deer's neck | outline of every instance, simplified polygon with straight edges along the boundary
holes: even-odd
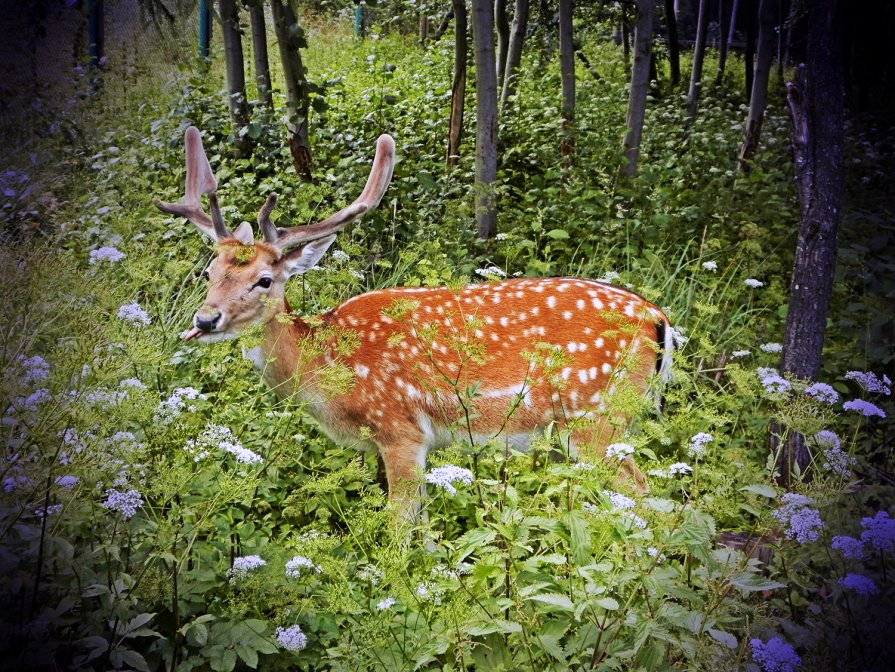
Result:
[[[305,370],[313,370],[319,366],[314,356],[308,357],[305,342],[313,337],[314,328],[292,313],[289,305],[284,298],[282,304],[276,308],[273,317],[264,325],[263,340],[259,346],[244,351],[244,355],[261,374],[266,383],[280,398],[284,398],[310,391],[309,387],[312,383],[305,374]]]

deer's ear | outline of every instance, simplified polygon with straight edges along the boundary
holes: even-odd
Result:
[[[231,234],[233,238],[246,245],[250,245],[254,243],[254,234],[250,223],[244,220]]]
[[[303,273],[315,266],[335,240],[336,235],[331,235],[310,242],[296,249],[289,252],[282,257],[278,263],[282,265],[289,277]]]

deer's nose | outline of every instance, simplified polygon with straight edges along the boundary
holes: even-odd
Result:
[[[220,310],[212,308],[202,308],[194,315],[194,323],[195,327],[206,333],[212,333],[220,320],[221,316]]]

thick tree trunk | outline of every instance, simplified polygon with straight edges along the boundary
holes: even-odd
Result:
[[[759,11],[759,39],[756,63],[744,138],[739,157],[739,167],[744,173],[748,171],[759,142],[764,112],[766,107],[769,78],[773,59],[775,28],[779,10],[779,0],[761,0]]]
[[[303,181],[310,182],[312,178],[312,158],[309,145],[308,132],[309,91],[299,49],[305,45],[302,31],[298,25],[294,12],[288,0],[272,0],[271,4],[275,30],[284,73],[287,96],[287,141],[297,174]]]
[[[560,68],[562,94],[561,109],[562,125],[560,145],[560,155],[566,157],[564,162],[568,165],[574,163],[575,143],[575,72],[573,30],[573,0],[559,0],[559,36]]]
[[[700,0],[697,24],[696,45],[695,43],[691,75],[688,92],[688,98],[687,115],[684,128],[689,129],[696,117],[699,96],[701,91],[702,75],[706,44],[708,21],[708,0]]]
[[[719,50],[718,61],[714,83],[714,87],[720,87],[722,83],[729,49],[729,44],[730,36],[728,28],[732,24],[731,13],[731,5],[735,4],[735,0],[719,0],[720,41]]]
[[[264,6],[260,0],[255,4],[249,4],[254,62],[255,76],[259,99],[269,108],[273,108],[267,41],[267,36]]]
[[[514,15],[511,28],[509,44],[500,101],[501,111],[505,112],[509,107],[508,100],[515,95],[515,85],[518,72],[521,62],[522,51],[527,29],[529,13],[529,0],[516,0]]]
[[[674,0],[665,0],[664,5],[668,35],[669,58],[671,81],[671,85],[672,89],[676,89],[681,80],[680,59],[680,51],[678,39],[677,21],[674,4]]]
[[[468,48],[467,43],[467,13],[465,0],[453,0],[453,12],[455,19],[455,37],[454,64],[447,155],[447,166],[451,168],[455,167],[459,158],[459,149],[462,137],[467,75]]]
[[[627,131],[624,140],[624,150],[625,162],[619,174],[623,178],[633,177],[637,171],[649,78],[651,55],[651,40],[654,8],[652,0],[636,0],[636,15],[634,39],[634,55],[626,124]]]
[[[509,48],[510,34],[510,26],[507,11],[507,0],[494,0],[494,18],[497,37],[496,55],[497,83],[499,90],[503,87]]]
[[[232,129],[232,141],[236,156],[246,156],[249,151],[249,135],[240,132],[248,123],[249,116],[245,83],[245,75],[242,46],[242,30],[239,24],[238,9],[235,0],[219,0],[219,10],[221,21],[225,56],[229,111]]]
[[[837,250],[837,242],[844,188],[843,139],[844,105],[844,70],[842,62],[842,24],[843,2],[839,0],[809,3],[807,64],[799,68],[797,82],[788,84],[788,100],[791,112],[795,174],[801,209],[801,216],[783,344],[781,370],[803,379],[815,380],[820,369],[821,355]],[[804,474],[811,460],[802,435],[790,431],[783,452],[781,483],[792,483],[795,468]],[[771,445],[775,453],[780,440],[772,428]]]
[[[477,127],[476,131],[475,202],[476,227],[479,238],[486,239],[496,236],[496,210],[495,187],[497,167],[497,83],[495,61],[493,6],[489,0],[472,0],[472,22],[475,51]]]

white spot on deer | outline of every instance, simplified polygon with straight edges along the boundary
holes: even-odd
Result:
[[[462,300],[467,304],[471,304],[472,302],[472,298],[468,297],[466,297]]]
[[[579,397],[579,393],[575,390],[571,391],[569,397],[573,407],[577,407],[577,402]]]
[[[579,341],[578,345],[578,349],[581,353],[582,352],[586,351],[588,346],[584,343]]]
[[[584,334],[586,335],[590,335],[592,334],[592,330],[590,327],[586,327],[584,330]]]
[[[578,348],[578,344],[574,342],[569,342],[566,347],[567,347],[568,352],[573,353],[577,352]]]
[[[494,323],[494,318],[490,317],[491,316],[486,316],[484,319],[485,323],[489,325],[493,325]]]
[[[479,329],[475,329],[474,334],[475,338],[479,338],[480,339],[484,337],[484,332]]]
[[[616,351],[613,356],[615,360],[619,360],[621,356],[621,352],[617,351]]]
[[[424,306],[424,311],[429,314],[433,313],[432,312],[432,307],[428,305]]]
[[[557,291],[562,292],[563,292],[569,289],[570,285],[567,283],[560,283],[557,288]]]
[[[606,363],[603,363],[601,369],[604,374],[608,374],[612,371],[612,367],[608,362],[604,362]]]
[[[372,342],[376,341],[377,339],[377,334],[374,332],[370,332],[368,336],[368,340]]]
[[[500,295],[496,293],[492,295],[491,300],[495,305],[499,304],[501,300],[501,296]]]
[[[572,369],[569,367],[565,367],[567,368],[563,368],[561,372],[561,376],[564,380],[568,380],[570,377]]]
[[[523,312],[517,315],[517,319],[518,321],[522,321],[526,320],[528,316],[527,313]]]
[[[420,398],[421,396],[418,390],[412,385],[408,384],[406,387],[406,391],[408,398],[413,399]]]
[[[543,293],[544,292],[544,288],[542,285],[538,284],[532,288],[535,292],[539,293]]]
[[[578,371],[578,378],[581,383],[586,383],[588,380],[588,371],[583,369]]]
[[[499,318],[499,322],[500,326],[505,327],[509,326],[509,318],[505,316]]]
[[[546,304],[548,308],[555,308],[557,301],[556,297],[554,296],[549,296],[546,301]]]
[[[601,337],[597,337],[599,338],[595,339],[594,344],[597,348],[602,347],[604,344],[604,339]]]
[[[623,348],[626,347],[627,343],[627,340],[625,339],[620,339],[618,343],[619,348]]]
[[[578,299],[576,302],[576,308],[579,310],[583,310],[585,307],[585,301],[582,299]]]
[[[535,306],[530,309],[530,312],[533,317],[538,315],[541,309],[537,306]]]
[[[599,310],[603,310],[604,306],[603,302],[601,301],[597,298],[593,298],[591,302],[594,309]]]
[[[499,340],[499,338],[497,334],[495,333],[491,333],[490,335],[490,339],[495,342]]]
[[[370,370],[368,367],[361,364],[356,364],[354,368],[355,372],[358,377],[363,379],[367,378]]]
[[[562,314],[563,318],[567,320],[571,320],[573,313],[570,311],[564,311]]]
[[[437,314],[442,315],[444,314],[444,306],[442,305],[440,305],[436,307],[436,312]]]
[[[515,294],[516,298],[523,298],[525,294],[524,293],[523,291],[517,291]]]
[[[559,392],[554,391],[551,395],[551,401],[555,403],[559,403],[560,401],[560,396]]]
[[[588,377],[591,381],[592,380],[596,379],[598,374],[598,370],[596,366],[589,368],[588,371]]]
[[[536,330],[539,336],[546,336],[546,331],[545,327],[541,326],[538,326]]]
[[[633,317],[634,315],[634,309],[633,304],[630,303],[626,304],[626,305],[624,309],[624,313],[629,316]]]
[[[352,316],[351,315],[348,319],[348,323],[352,326],[358,326],[359,322],[359,321],[356,317]]]

